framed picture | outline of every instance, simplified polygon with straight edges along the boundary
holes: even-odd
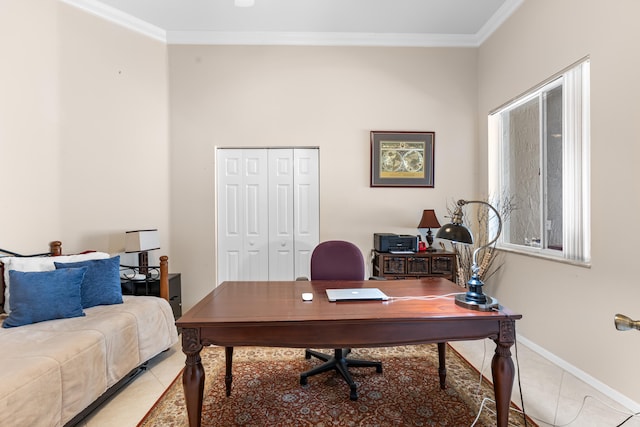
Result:
[[[371,187],[434,187],[434,152],[435,132],[403,132],[371,131],[370,135],[371,141]]]

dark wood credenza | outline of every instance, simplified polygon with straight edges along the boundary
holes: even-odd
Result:
[[[456,254],[452,252],[439,250],[433,251],[418,252],[409,254],[396,254],[385,252],[380,252],[372,250],[372,275],[378,277],[389,279],[413,279],[429,277],[441,277],[456,283]]]

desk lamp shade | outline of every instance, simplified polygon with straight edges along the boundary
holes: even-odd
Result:
[[[473,237],[471,233],[467,227],[461,224],[450,223],[441,228],[436,237],[442,239],[449,240],[461,243],[468,244],[473,244]]]
[[[441,227],[436,236],[438,238],[452,241],[467,244],[473,244],[473,237],[470,231],[462,222],[462,213],[461,206],[458,206],[455,211],[452,218],[451,223],[444,225],[446,226]]]
[[[496,236],[488,243],[475,249],[473,253],[472,275],[467,284],[468,291],[464,294],[456,295],[455,302],[459,305],[471,309],[482,311],[491,311],[498,307],[498,301],[494,298],[488,296],[484,294],[482,288],[484,284],[480,278],[479,273],[480,269],[477,262],[477,256],[479,251],[490,246],[496,242],[500,235],[502,227],[502,220],[498,212],[493,206],[486,202],[480,201],[474,201],[458,200],[457,205],[452,218],[451,223],[440,228],[435,238],[443,239],[465,244],[473,244],[473,235],[468,228],[462,224],[462,206],[473,203],[478,203],[489,207],[494,213],[498,222]]]
[[[419,229],[427,229],[426,238],[428,245],[427,251],[435,251],[436,249],[432,247],[433,239],[431,228],[437,228],[441,227],[434,210],[428,209],[429,210],[424,210],[420,221],[417,227]]]
[[[125,248],[125,253],[139,253],[139,269],[141,274],[148,275],[148,251],[153,250],[160,249],[159,238],[159,234],[157,229],[150,229],[146,230],[126,231]]]

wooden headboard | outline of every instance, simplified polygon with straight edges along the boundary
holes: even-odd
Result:
[[[169,284],[168,261],[168,256],[160,256],[160,296],[166,300],[169,300]],[[49,243],[49,252],[38,254],[28,255],[24,255],[14,252],[2,249],[0,249],[0,254],[5,254],[10,256],[23,257],[62,256],[62,243],[59,241],[54,241]],[[5,284],[4,265],[0,259],[0,313],[3,312],[5,293]]]

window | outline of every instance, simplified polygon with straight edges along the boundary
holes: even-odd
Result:
[[[515,205],[505,222],[498,246],[503,249],[584,264],[590,263],[590,207],[589,136],[589,60],[583,60],[497,110],[489,115],[489,139],[490,163],[489,192],[496,197],[512,201]]]

